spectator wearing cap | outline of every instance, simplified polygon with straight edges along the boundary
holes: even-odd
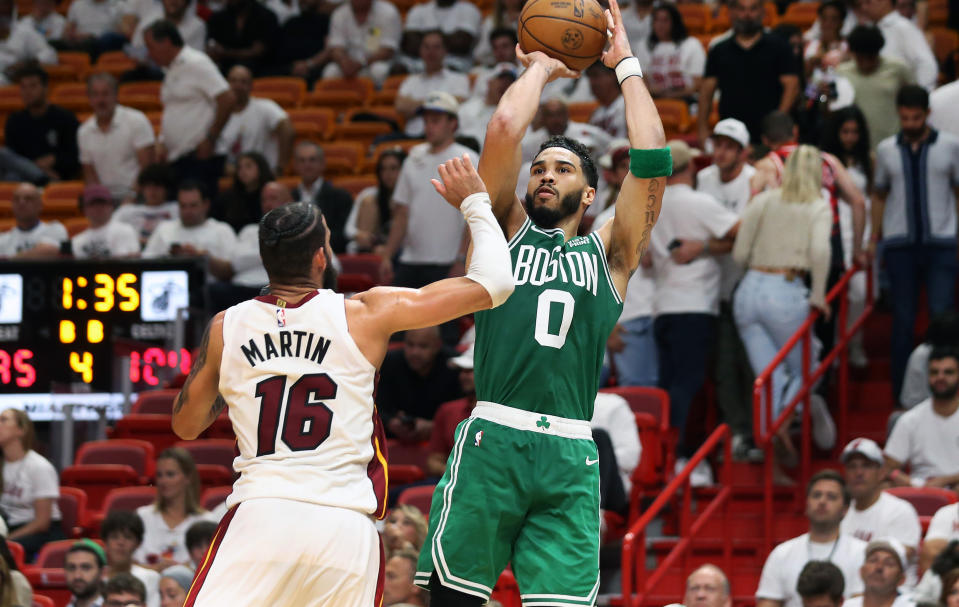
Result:
[[[706,564],[699,567],[690,574],[686,580],[685,593],[682,605],[686,607],[732,607],[730,586],[727,576],[719,567],[711,564]]]
[[[658,386],[659,364],[657,347],[653,332],[654,309],[653,305],[656,286],[651,264],[651,257],[648,252],[643,257],[639,266],[628,281],[622,311],[618,321],[607,340],[607,349],[615,367],[617,386]],[[592,228],[599,229],[614,217],[619,187],[629,170],[629,140],[615,140],[611,146],[609,152],[599,159],[608,191],[605,200],[612,203],[596,217]],[[590,209],[602,202],[597,195]]]
[[[119,573],[109,578],[103,585],[103,607],[146,607],[146,588],[141,580],[129,573]]]
[[[424,66],[423,72],[410,75],[403,82],[398,90],[395,105],[397,111],[407,119],[406,134],[412,137],[422,137],[424,132],[424,122],[418,113],[426,97],[440,91],[454,97],[458,104],[469,96],[470,84],[467,76],[444,67],[444,59],[446,52],[444,37],[439,31],[428,31],[423,34],[419,46],[419,54]]]
[[[959,483],[959,444],[954,438],[959,435],[959,353],[953,349],[938,348],[932,351],[929,358],[929,384],[931,397],[903,414],[894,425],[884,450],[885,459],[884,476],[889,478],[895,486],[926,486],[950,489]],[[911,473],[907,475],[902,469],[908,465]]]
[[[650,236],[650,249],[656,285],[654,304],[655,312],[654,333],[659,355],[659,385],[670,394],[670,425],[679,432],[677,471],[695,450],[695,445],[686,444],[684,436],[687,417],[692,400],[705,381],[709,356],[715,345],[716,319],[719,312],[720,267],[717,256],[730,251],[739,226],[739,217],[710,195],[695,191],[692,186],[694,176],[693,151],[685,142],[674,140],[667,143],[673,158],[673,171],[667,182],[662,210],[655,229]],[[707,481],[708,465],[704,459],[695,482]]]
[[[756,595],[756,607],[811,607],[801,581],[804,567],[810,561],[827,561],[839,568],[841,572],[839,579],[845,579],[844,590],[841,585],[837,592],[828,593],[838,602],[839,594],[848,598],[860,594],[863,587],[859,572],[865,557],[866,542],[840,532],[840,524],[849,505],[850,497],[841,475],[833,470],[824,470],[812,476],[807,486],[806,497],[806,516],[809,522],[809,532],[777,545],[769,555],[763,567]],[[807,596],[816,596],[824,593],[815,591]]]
[[[160,607],[182,607],[185,601],[193,580],[194,572],[186,566],[178,565],[164,569],[159,585],[160,595]]]
[[[873,153],[881,141],[897,133],[898,117],[895,102],[896,94],[903,85],[915,83],[915,75],[902,62],[879,54],[884,44],[883,34],[873,25],[859,25],[853,29],[847,38],[847,42],[852,59],[841,63],[836,69],[836,74],[847,79],[853,87],[855,94],[855,102],[864,115],[870,137],[870,143]]]
[[[137,178],[137,198],[134,203],[121,205],[113,214],[113,220],[131,225],[137,233],[141,247],[144,246],[159,223],[166,220],[179,218],[178,203],[170,198],[173,178],[172,172],[167,165],[154,163],[141,170]]]
[[[215,155],[215,144],[234,107],[235,97],[228,84],[210,58],[204,53],[186,46],[175,24],[166,20],[158,20],[149,25],[143,36],[150,58],[165,71],[161,94],[163,112],[158,159],[172,164],[179,180],[190,179],[201,181],[211,195],[216,192],[218,179],[222,173],[225,158]]]
[[[918,515],[914,507],[908,502],[882,490],[884,482],[883,471],[884,457],[880,448],[875,442],[867,438],[856,438],[845,447],[840,458],[843,465],[846,484],[852,498],[851,506],[841,524],[841,531],[867,542],[880,537],[892,537],[904,547],[906,572],[915,583],[915,570],[908,565],[914,560],[921,538],[921,528]]]
[[[472,49],[481,28],[482,15],[479,10],[473,3],[466,0],[432,0],[429,2],[416,5],[407,14],[403,34],[403,48],[407,55],[412,55],[429,32],[437,31],[441,33],[445,47],[450,54],[443,59],[448,66],[462,72],[468,71],[473,65]]]
[[[406,287],[417,288],[448,276],[454,264],[462,264],[465,260],[464,222],[460,213],[443,200],[430,183],[430,178],[438,178],[437,166],[450,159],[468,156],[475,166],[479,162],[476,153],[453,140],[458,128],[458,102],[450,93],[433,92],[424,100],[420,111],[426,134],[426,142],[413,147],[403,165],[393,196],[394,212],[389,236],[384,247],[381,275],[383,281]],[[400,252],[394,277],[392,257]]]
[[[102,547],[91,539],[83,539],[74,543],[67,551],[64,557],[64,565],[65,585],[71,593],[71,599],[66,607],[104,607],[103,598],[100,593],[100,581],[102,577],[102,571],[106,564],[106,556]]]
[[[915,607],[916,603],[910,595],[899,592],[898,588],[905,583],[907,564],[906,549],[897,539],[890,537],[882,537],[869,542],[865,551],[866,558],[860,570],[860,575],[863,587],[863,594],[846,600],[842,607]]]
[[[87,95],[94,113],[80,125],[77,135],[80,161],[85,182],[89,184],[101,184],[109,188],[113,199],[120,201],[132,198],[138,173],[153,161],[155,142],[153,127],[143,112],[117,104],[117,81],[108,73],[98,73],[90,76],[87,81]]]
[[[588,79],[590,89],[598,104],[591,116],[588,123],[603,130],[612,138],[623,138],[627,137],[625,103],[614,70],[606,66],[601,62],[597,62],[586,69],[585,74]]]
[[[881,32],[885,40],[880,53],[884,56],[904,63],[915,76],[918,84],[928,90],[932,90],[936,84],[938,72],[938,64],[923,33],[918,26],[898,13],[894,7],[894,0],[864,0],[862,8],[865,14]]]
[[[126,223],[112,221],[114,202],[109,189],[103,185],[86,185],[80,198],[80,209],[88,221],[89,227],[78,234],[71,239],[71,252],[77,259],[99,258],[137,257],[141,251],[136,231],[133,227]]]
[[[462,127],[459,132],[460,135],[475,138],[478,142],[484,140],[487,126],[502,96],[506,90],[517,78],[517,67],[511,63],[504,63],[496,66],[494,74],[485,80],[486,90],[482,97],[471,97],[460,105],[458,113],[459,123]]]
[[[123,510],[111,510],[101,524],[100,534],[104,542],[107,565],[103,569],[103,582],[108,580],[119,574],[131,574],[144,585],[146,596],[146,607],[160,607],[159,583],[161,575],[155,571],[139,566],[133,562],[133,555],[143,540],[144,530],[143,522],[135,512]]]
[[[61,243],[68,239],[67,231],[61,223],[55,220],[46,222],[40,220],[43,203],[40,191],[32,183],[22,183],[14,189],[11,203],[15,224],[13,228],[0,234],[0,257],[21,257],[36,258],[53,257],[59,254]]]
[[[801,599],[802,607],[839,607],[843,604],[845,587],[844,572],[828,560],[814,560],[806,563],[801,570],[796,586],[796,591]]]
[[[392,59],[400,44],[402,32],[402,19],[398,10],[392,3],[385,0],[349,0],[344,2],[332,13],[330,31],[326,41],[326,57],[329,61],[323,71],[323,78],[351,78],[359,76],[371,78],[378,87],[387,77]]]
[[[715,362],[713,369],[713,377],[716,384],[717,405],[733,432],[733,455],[738,459],[759,458],[752,437],[752,390],[754,377],[749,360],[733,318],[732,305],[732,293],[744,273],[729,254],[718,257],[721,274]],[[737,216],[741,216],[751,196],[750,181],[756,170],[747,162],[750,136],[745,124],[734,118],[727,118],[718,122],[712,131],[713,163],[699,171],[696,176],[696,190],[710,195]]]
[[[324,175],[326,168],[325,156],[322,148],[314,142],[302,141],[295,146],[293,165],[295,173],[302,182],[291,192],[295,201],[312,201],[323,212],[330,234],[331,247],[335,253],[344,253],[347,242],[345,231],[347,222],[353,206],[353,199],[349,192],[332,184]]]
[[[463,353],[449,360],[449,367],[458,370],[460,387],[464,396],[456,400],[443,403],[435,414],[429,440],[429,453],[426,463],[426,469],[429,476],[440,477],[445,473],[448,459],[454,445],[454,434],[459,423],[468,418],[476,404],[473,362],[474,345],[470,344]]]

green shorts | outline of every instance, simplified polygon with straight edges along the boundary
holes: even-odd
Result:
[[[524,607],[592,606],[598,593],[600,514],[598,455],[588,422],[548,416],[480,401],[469,418],[460,423],[444,476],[436,488],[431,505],[429,532],[419,559],[414,583],[427,589],[433,571],[444,586],[467,594],[488,599],[501,572],[510,562],[519,586]]]

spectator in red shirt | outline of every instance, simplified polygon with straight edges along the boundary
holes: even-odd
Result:
[[[448,459],[453,447],[455,430],[459,423],[466,419],[471,413],[476,404],[476,399],[473,368],[473,344],[465,352],[449,361],[451,367],[459,370],[459,381],[464,396],[459,399],[447,402],[441,405],[434,418],[429,441],[429,453],[426,465],[428,475],[439,477],[443,475],[446,469]]]

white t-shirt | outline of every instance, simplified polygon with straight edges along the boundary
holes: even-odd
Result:
[[[959,539],[959,504],[949,504],[938,509],[932,518],[925,536],[925,540],[936,539],[941,539],[949,541],[955,539]]]
[[[925,343],[921,343],[913,350],[908,359],[899,400],[903,408],[909,409],[930,398],[928,375],[928,360],[932,350],[932,345]]]
[[[270,99],[251,97],[245,108],[231,114],[220,135],[217,145],[217,153],[228,155],[229,161],[235,162],[238,155],[244,152],[253,151],[263,154],[271,167],[276,169],[278,160],[278,143],[275,132],[280,123],[288,119],[288,115],[277,103]]]
[[[929,124],[938,130],[947,132],[959,137],[959,80],[940,87],[931,92],[929,100],[930,107]]]
[[[135,255],[141,251],[136,230],[127,223],[112,221],[99,228],[89,228],[78,234],[72,238],[72,249],[74,257],[79,259],[92,258],[125,257]]]
[[[728,182],[724,182],[720,179],[719,168],[715,165],[711,165],[698,172],[696,178],[697,190],[711,195],[725,207],[740,217],[751,196],[749,181],[757,170],[751,165],[745,164],[737,177]],[[736,285],[744,273],[743,268],[734,262],[730,253],[718,257],[722,275],[720,287],[720,301],[730,301]]]
[[[139,507],[136,511],[144,525],[144,533],[143,540],[133,556],[135,561],[142,563],[147,563],[154,558],[165,558],[184,564],[191,560],[185,542],[186,533],[190,526],[196,522],[209,520],[216,522],[207,512],[200,514],[191,514],[175,527],[171,528],[166,524],[161,513],[153,503]]]
[[[110,124],[104,132],[97,123],[96,116],[91,116],[80,125],[77,135],[80,163],[92,165],[96,172],[99,182],[109,188],[114,198],[119,200],[127,196],[133,191],[141,168],[137,160],[137,151],[154,144],[155,139],[153,127],[143,112],[117,104]]]
[[[928,90],[932,90],[935,85],[938,74],[938,64],[922,31],[913,23],[893,10],[875,24],[883,35],[885,42],[881,50],[881,56],[902,62],[914,73],[917,83]]]
[[[613,138],[627,138],[625,100],[621,94],[611,103],[607,106],[600,105],[593,113],[589,120],[589,124],[599,127]]]
[[[163,108],[161,135],[171,162],[193,151],[206,137],[215,117],[216,97],[230,88],[212,60],[204,53],[188,47],[183,47],[167,70],[161,89]]]
[[[112,221],[126,223],[132,226],[137,232],[140,238],[147,239],[161,222],[169,220],[175,220],[179,218],[178,202],[172,201],[159,205],[153,206],[142,204],[128,204],[120,206],[113,214]]]
[[[916,603],[914,599],[909,594],[899,593],[896,597],[891,606],[892,607],[915,607]],[[843,602],[842,607],[863,607],[863,597],[861,596],[851,598],[847,599]]]
[[[782,543],[775,547],[768,557],[764,565],[756,593],[756,599],[767,599],[783,601],[783,607],[801,607],[802,603],[796,587],[799,576],[806,563],[812,560],[828,560],[838,567],[843,573],[845,581],[844,597],[848,598],[863,592],[863,585],[859,570],[864,562],[866,543],[850,536],[842,535],[834,542],[823,543],[811,542],[807,533]]]
[[[57,52],[49,45],[44,37],[33,28],[20,22],[11,25],[11,32],[5,40],[0,40],[0,85],[11,84],[3,71],[17,62],[32,59],[42,64],[57,64]]]
[[[486,104],[485,95],[481,97],[472,97],[462,104],[460,106],[458,114],[459,120],[459,126],[458,135],[471,136],[475,138],[478,142],[482,144],[485,138],[487,125],[496,109],[496,105],[491,106]]]
[[[198,249],[207,251],[210,255],[222,259],[231,259],[234,250],[237,236],[230,225],[208,217],[203,223],[196,226],[184,227],[180,220],[171,220],[161,223],[152,234],[143,252],[143,258],[152,258],[168,256],[172,244],[189,244]]]
[[[654,315],[654,309],[653,305],[656,286],[655,277],[651,269],[645,268],[640,265],[629,278],[626,289],[623,308],[618,322],[623,323],[641,317],[648,317]],[[600,229],[610,219],[614,217],[616,205],[614,204],[598,214],[593,224],[594,231]]]
[[[459,100],[466,99],[469,95],[470,86],[468,77],[464,74],[455,72],[444,68],[432,75],[424,73],[409,75],[400,86],[397,93],[401,97],[406,97],[421,101],[434,92],[441,91],[451,94]],[[410,135],[422,136],[424,129],[422,117],[415,115],[406,122],[406,133]]]
[[[130,573],[144,584],[146,591],[146,607],[160,607],[159,583],[161,576],[159,572],[135,564],[132,564]]]
[[[33,15],[28,15],[22,18],[19,22],[35,30],[48,40],[59,40],[62,36],[66,23],[66,18],[62,15],[56,12],[52,12],[44,18],[38,21]]]
[[[39,499],[53,498],[51,521],[60,521],[62,517],[57,502],[59,495],[59,481],[57,473],[52,464],[37,452],[30,449],[22,459],[15,462],[3,461],[3,490],[0,506],[6,514],[9,526],[18,526],[31,522],[35,516],[34,502]]]
[[[403,165],[393,195],[393,203],[407,206],[409,214],[406,234],[400,259],[403,263],[418,264],[450,264],[455,260],[462,239],[465,222],[461,212],[449,204],[435,191],[430,182],[430,178],[438,178],[438,166],[448,160],[467,153],[475,165],[479,158],[470,148],[454,143],[435,154],[430,152],[429,144],[425,143],[413,147]]]
[[[87,35],[98,36],[114,30],[119,16],[119,4],[114,0],[76,0],[71,3],[67,13],[67,21],[76,25],[78,32]]]
[[[702,45],[696,37],[688,36],[678,45],[674,42],[658,42],[652,50],[648,66],[644,66],[645,77],[654,85],[671,90],[687,88],[693,84],[695,78],[701,77],[705,67],[706,55]]]
[[[206,39],[206,23],[192,11],[188,9],[176,26],[178,31],[183,39],[185,45],[199,51],[204,51]],[[150,10],[145,18],[140,19],[131,40],[131,45],[138,50],[133,53],[146,57],[146,48],[144,38],[144,32],[154,21],[166,18],[162,5],[156,5]]]
[[[68,239],[68,235],[64,226],[58,221],[44,222],[40,221],[34,228],[24,231],[15,226],[10,230],[0,233],[0,257],[10,257],[31,249],[40,243],[49,244],[57,246]]]
[[[590,424],[591,428],[604,430],[609,435],[613,448],[620,476],[625,490],[628,496],[631,486],[630,475],[640,461],[642,449],[635,421],[635,416],[627,401],[622,397],[616,394],[598,392],[594,401],[594,411]]]
[[[904,413],[896,423],[884,449],[886,455],[902,463],[910,465],[911,475],[915,480],[952,474],[959,472],[959,410],[948,418],[935,414],[930,398]]]
[[[719,307],[720,270],[718,259],[713,256],[702,256],[686,264],[676,264],[672,259],[668,246],[673,239],[702,241],[711,238],[721,238],[738,222],[738,216],[726,208],[710,195],[699,192],[684,184],[667,186],[664,194],[661,212],[656,227],[652,232],[649,249],[653,256],[653,269],[656,280],[655,314],[678,313],[702,313],[718,315]]]
[[[648,40],[651,33],[652,23],[652,12],[641,18],[637,13],[634,6],[630,6],[622,11],[622,16],[623,24],[626,30],[630,45],[630,47],[642,62],[645,58],[641,56],[641,51],[648,48]]]
[[[382,0],[374,0],[366,21],[361,24],[357,23],[351,4],[346,2],[332,13],[329,32],[326,42],[328,48],[344,48],[350,57],[363,64],[367,64],[367,58],[382,48],[399,49],[402,32],[402,19],[397,9],[392,3]]]
[[[268,284],[269,280],[259,252],[259,224],[250,224],[245,226],[240,230],[233,256],[230,261],[235,273],[231,282],[238,285],[256,287]]]
[[[921,537],[921,528],[917,512],[909,502],[886,492],[882,492],[878,500],[866,510],[857,510],[854,504],[850,507],[840,526],[841,532],[867,542],[880,537],[892,537],[898,540],[908,548],[918,548]]]
[[[405,30],[421,32],[433,30],[439,30],[446,34],[462,31],[469,33],[475,38],[481,29],[482,15],[478,8],[471,3],[464,0],[458,0],[448,7],[440,7],[434,1],[414,6],[406,16]]]

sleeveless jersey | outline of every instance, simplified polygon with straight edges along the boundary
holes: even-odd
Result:
[[[348,331],[343,295],[322,289],[306,295],[299,303],[289,304],[272,295],[260,296],[227,309],[223,324],[224,345],[220,370],[219,389],[228,406],[240,453],[233,465],[240,475],[227,502],[228,506],[253,498],[282,498],[350,509],[382,517],[384,513],[385,481],[385,450],[383,434],[373,400],[375,369],[360,351]]]
[[[563,229],[541,229],[528,219],[509,242],[516,290],[502,306],[476,313],[476,338],[474,356],[476,394],[478,399],[529,411],[580,420],[591,420],[607,339],[621,314],[622,301],[612,281],[602,241],[597,232],[565,241]]]

